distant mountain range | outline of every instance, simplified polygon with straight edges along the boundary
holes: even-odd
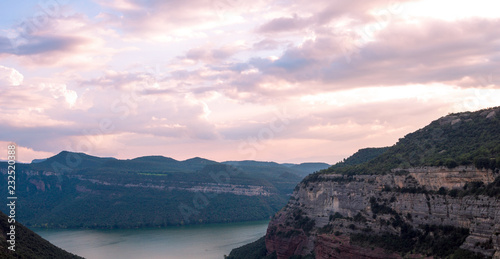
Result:
[[[52,157],[36,160],[29,164],[17,164],[17,194],[22,203],[18,210],[19,220],[28,226],[64,228],[68,227],[87,228],[126,228],[256,220],[269,218],[285,204],[297,183],[306,175],[331,166],[324,163],[280,164],[272,162],[244,161],[230,161],[221,163],[197,157],[181,161],[161,156],[147,156],[124,160],[113,158],[103,158],[81,153],[64,151]],[[6,182],[7,166],[5,162],[0,164],[0,171]],[[6,186],[2,185],[0,191],[6,192]],[[4,206],[1,211],[7,211]]]
[[[39,163],[44,161],[47,159],[33,159],[31,163],[35,164],[33,163]],[[1,160],[0,162],[2,162]]]
[[[244,161],[230,161],[222,162],[222,164],[230,165],[249,172],[266,172],[275,174],[279,172],[286,173],[290,173],[295,174],[299,176],[304,177],[314,172],[325,169],[330,167],[330,165],[325,163],[310,163],[292,164],[290,163],[280,164],[273,162],[263,162],[248,160]]]
[[[63,151],[52,157],[44,159],[34,159],[31,164],[31,167],[40,170],[54,170],[53,165],[55,162],[57,168],[61,166],[66,169],[70,169],[73,165],[79,169],[84,168],[108,168],[114,170],[149,170],[167,172],[193,172],[201,170],[205,165],[214,164],[218,164],[218,162],[198,157],[191,158],[183,161],[179,161],[169,157],[159,156],[146,156],[123,160],[110,157],[103,158],[75,152]],[[241,169],[246,168],[251,171],[262,172],[262,170],[266,170],[270,173],[282,172],[286,171],[304,177],[311,173],[330,167],[327,163],[310,162],[298,164],[288,163],[265,162],[249,160],[243,161],[228,161],[220,163],[237,167]]]

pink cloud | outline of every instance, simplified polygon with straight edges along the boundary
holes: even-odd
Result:
[[[354,38],[351,44],[354,49],[347,52],[340,43],[343,36],[329,32],[317,35],[316,40],[308,40],[301,45],[289,48],[276,60],[257,58],[236,66],[244,68],[250,65],[260,71],[260,75],[234,75],[230,84],[239,92],[250,92],[254,95],[259,94],[272,98],[278,95],[298,95],[313,91],[328,91],[373,86],[382,86],[435,83],[454,83],[467,78],[488,78],[488,85],[498,87],[498,78],[488,77],[499,73],[499,63],[495,56],[500,54],[495,42],[499,40],[495,31],[500,24],[498,20],[481,20],[477,19],[452,22],[436,20],[429,20],[418,24],[394,23],[378,33],[373,40],[362,46],[356,46]],[[276,77],[293,84],[298,84],[300,89],[278,90],[263,89],[258,86],[266,82],[276,81]],[[346,59],[345,55],[350,55],[350,60]],[[474,87],[482,87],[475,83]]]
[[[0,56],[13,57],[17,57],[22,64],[27,66],[44,67],[56,66],[68,68],[77,67],[81,70],[86,67],[87,69],[96,67],[97,62],[109,61],[109,58],[118,51],[105,47],[106,37],[113,37],[117,35],[114,32],[104,27],[99,23],[91,21],[88,17],[78,14],[70,14],[62,13],[59,15],[50,17],[41,24],[32,28],[27,25],[33,22],[29,19],[11,29],[15,32],[10,38],[11,44],[4,48],[0,43]],[[24,26],[28,26],[31,29],[27,30]]]
[[[404,3],[417,1],[403,1],[399,7],[382,0],[370,1],[264,1],[149,1],[147,5],[137,0],[101,0],[96,11],[76,10],[68,13],[64,7],[61,14],[48,20],[46,25],[28,35],[31,40],[12,45],[7,37],[0,37],[0,110],[5,115],[0,122],[1,141],[16,141],[22,146],[33,150],[30,156],[53,154],[63,149],[127,158],[150,154],[160,154],[182,159],[198,155],[217,160],[248,159],[249,154],[237,149],[241,144],[270,130],[274,108],[286,108],[291,115],[284,129],[258,142],[255,159],[285,161],[308,159],[323,159],[333,163],[362,147],[391,145],[400,137],[449,112],[498,104],[500,51],[498,47],[500,20],[493,18],[446,19],[410,16],[404,13]],[[100,126],[104,121],[111,126],[106,132]],[[1,29],[10,32],[14,27]]]

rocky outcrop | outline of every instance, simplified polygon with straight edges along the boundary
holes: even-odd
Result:
[[[415,168],[403,170],[395,170],[390,175],[359,175],[351,177],[331,174],[321,175],[314,179],[304,180],[295,190],[287,206],[277,213],[271,221],[266,236],[266,247],[269,253],[276,252],[278,258],[288,258],[293,255],[306,255],[314,253],[317,258],[401,258],[402,254],[388,251],[374,245],[352,242],[354,236],[361,237],[387,235],[400,235],[406,231],[417,234],[429,233],[429,226],[448,226],[458,229],[468,230],[463,243],[459,244],[460,248],[481,254],[487,257],[500,258],[500,200],[484,195],[469,195],[463,196],[450,194],[452,189],[462,190],[466,183],[475,182],[491,183],[499,174],[489,170],[479,170],[470,166],[451,169],[440,167]],[[411,251],[405,253],[405,258],[414,256],[422,259],[422,255],[413,255]]]
[[[246,196],[266,196],[275,195],[276,192],[265,186],[248,185],[213,183],[205,183],[194,185],[191,183],[183,182],[187,187],[182,187],[176,186],[176,183],[158,181],[156,184],[152,183],[139,183],[131,184],[133,183],[124,184],[107,182],[107,181],[85,178],[82,176],[73,176],[82,181],[87,181],[97,185],[126,187],[129,188],[147,188],[161,190],[180,190],[193,192],[214,193],[220,194],[223,193],[227,193]],[[34,185],[37,190],[45,192],[46,188],[46,185],[44,181],[39,179],[29,179],[29,182]],[[77,185],[75,189],[79,192],[91,192],[92,190],[87,188],[82,185]],[[56,186],[61,191],[61,187],[58,183]],[[51,174],[43,174],[47,176]]]
[[[35,186],[37,190],[44,192],[45,190],[45,184],[42,180],[36,179],[30,179],[29,182]]]
[[[88,181],[94,184],[100,185],[111,186],[117,186],[131,188],[141,188],[163,190],[180,190],[193,192],[214,193],[228,193],[237,195],[252,196],[268,196],[276,194],[264,186],[246,185],[229,184],[211,183],[205,183],[191,186],[192,183],[183,182],[186,187],[175,186],[177,185],[174,183],[158,181],[157,183],[128,183],[126,184],[112,183],[105,181],[100,180],[90,179],[79,177],[79,179],[84,181]],[[78,188],[77,190],[81,192]]]
[[[358,246],[351,244],[349,238],[346,236],[339,236],[339,237],[323,234],[317,236],[315,243],[314,252],[316,259],[329,259],[327,258],[344,259],[369,258],[370,259],[384,259],[401,258],[401,256],[397,254],[388,252],[383,249],[379,248],[369,248]]]
[[[459,166],[451,169],[444,167],[427,167],[411,168],[403,170],[404,169],[393,169],[392,171],[396,175],[388,175],[384,177],[379,177],[383,181],[387,181],[388,185],[392,181],[386,178],[394,177],[394,181],[397,186],[401,188],[405,187],[405,182],[409,175],[416,180],[417,185],[424,186],[428,190],[432,190],[436,191],[442,187],[449,189],[456,188],[461,188],[468,182],[481,182],[488,184],[494,181],[496,174],[494,174],[492,170],[483,169],[479,170],[472,166]],[[397,175],[398,171],[404,174],[402,175]]]

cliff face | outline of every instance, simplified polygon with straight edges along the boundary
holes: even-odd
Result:
[[[276,252],[278,258],[288,258],[293,255],[302,255],[315,254],[315,258],[399,258],[403,255],[407,256],[422,256],[439,253],[454,243],[462,249],[482,254],[487,257],[500,258],[500,200],[486,195],[459,194],[466,184],[482,182],[486,185],[493,182],[499,173],[491,170],[480,170],[470,166],[451,169],[443,167],[412,168],[404,170],[393,170],[393,174],[345,176],[332,174],[318,175],[316,178],[304,181],[297,186],[287,206],[275,215],[269,225],[266,236],[266,247],[269,253]],[[420,249],[411,249],[404,246],[411,244]],[[401,247],[399,251],[388,249],[395,248]],[[438,246],[439,242],[443,242],[442,248]]]

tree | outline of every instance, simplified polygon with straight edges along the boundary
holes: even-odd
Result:
[[[445,163],[445,166],[450,169],[454,168],[458,166],[458,164],[455,160],[451,159],[447,159]]]

